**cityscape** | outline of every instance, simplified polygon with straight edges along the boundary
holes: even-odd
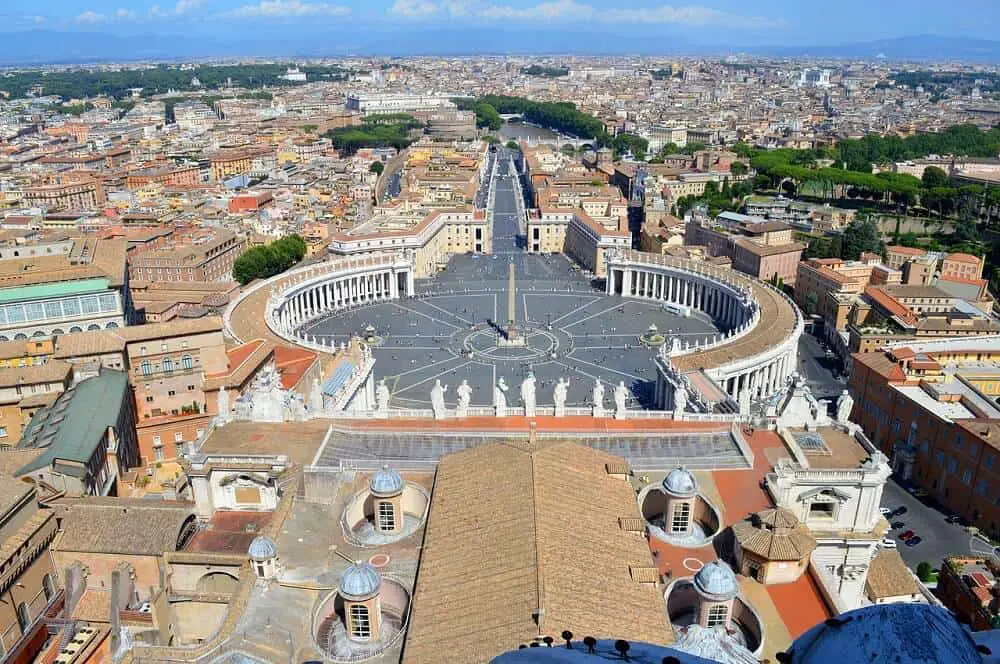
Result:
[[[17,664],[459,664],[630,661],[642,664],[1000,663],[1000,43],[990,41],[998,11],[961,0],[932,36],[912,37],[934,10],[919,0],[889,33],[844,18],[864,7],[848,0],[837,18],[767,0],[738,12],[722,1],[681,7],[634,1],[604,8],[573,0],[536,4],[406,0],[368,5],[300,0],[65,4],[13,0],[0,35],[0,660]],[[893,21],[879,5],[868,21]]]

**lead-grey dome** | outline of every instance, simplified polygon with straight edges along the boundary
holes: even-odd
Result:
[[[370,491],[377,495],[391,495],[401,493],[404,486],[404,482],[400,474],[386,465],[380,470],[374,473],[370,481]]]
[[[340,594],[349,599],[366,599],[376,594],[379,590],[381,583],[381,576],[374,566],[367,562],[353,564],[346,569],[340,578],[339,590]]]
[[[718,560],[715,560],[703,566],[694,576],[694,585],[700,594],[713,601],[727,601],[735,597],[738,593],[739,588],[735,573],[728,565]]]
[[[276,545],[272,539],[264,535],[260,535],[252,540],[248,550],[248,555],[252,560],[261,562],[269,560],[277,556],[277,551]]]
[[[668,494],[679,497],[693,497],[698,491],[698,485],[696,480],[692,473],[681,467],[673,470],[667,475],[662,484],[663,490]]]

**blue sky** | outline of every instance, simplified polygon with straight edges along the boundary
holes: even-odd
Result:
[[[0,5],[0,30],[54,29],[134,34],[141,33],[234,36],[268,36],[294,34],[296,30],[312,31],[375,28],[386,31],[444,27],[525,25],[538,29],[585,29],[592,32],[607,29],[615,34],[640,34],[710,43],[736,43],[770,45],[801,44],[833,44],[929,33],[938,35],[994,39],[1000,26],[1000,0],[897,0],[693,0],[689,3],[665,3],[660,0],[403,0],[133,0],[1,0]]]

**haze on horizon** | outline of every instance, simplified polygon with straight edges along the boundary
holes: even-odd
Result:
[[[0,11],[0,32],[56,31],[66,33],[99,33],[125,38],[141,35],[177,35],[197,39],[213,38],[232,42],[291,39],[305,35],[375,33],[419,41],[422,32],[504,30],[517,45],[517,32],[527,30],[570,36],[575,32],[664,39],[664,43],[760,45],[770,47],[794,45],[835,45],[927,34],[974,40],[994,40],[1000,20],[1000,4],[992,0],[954,0],[945,7],[930,0],[840,0],[833,12],[829,3],[818,0],[760,0],[750,3],[727,0],[693,0],[689,3],[665,3],[660,0],[622,0],[611,6],[591,0],[157,0],[5,0]],[[448,51],[451,44],[438,42],[442,50]]]

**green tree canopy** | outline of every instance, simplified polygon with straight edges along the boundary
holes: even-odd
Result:
[[[384,170],[385,167],[383,162],[376,160],[371,163],[369,167],[369,171],[377,174],[381,174]]]
[[[283,272],[301,261],[306,252],[306,243],[298,234],[279,239],[267,245],[254,247],[244,252],[233,264],[233,276],[235,280],[244,285],[258,278],[267,278]]]

